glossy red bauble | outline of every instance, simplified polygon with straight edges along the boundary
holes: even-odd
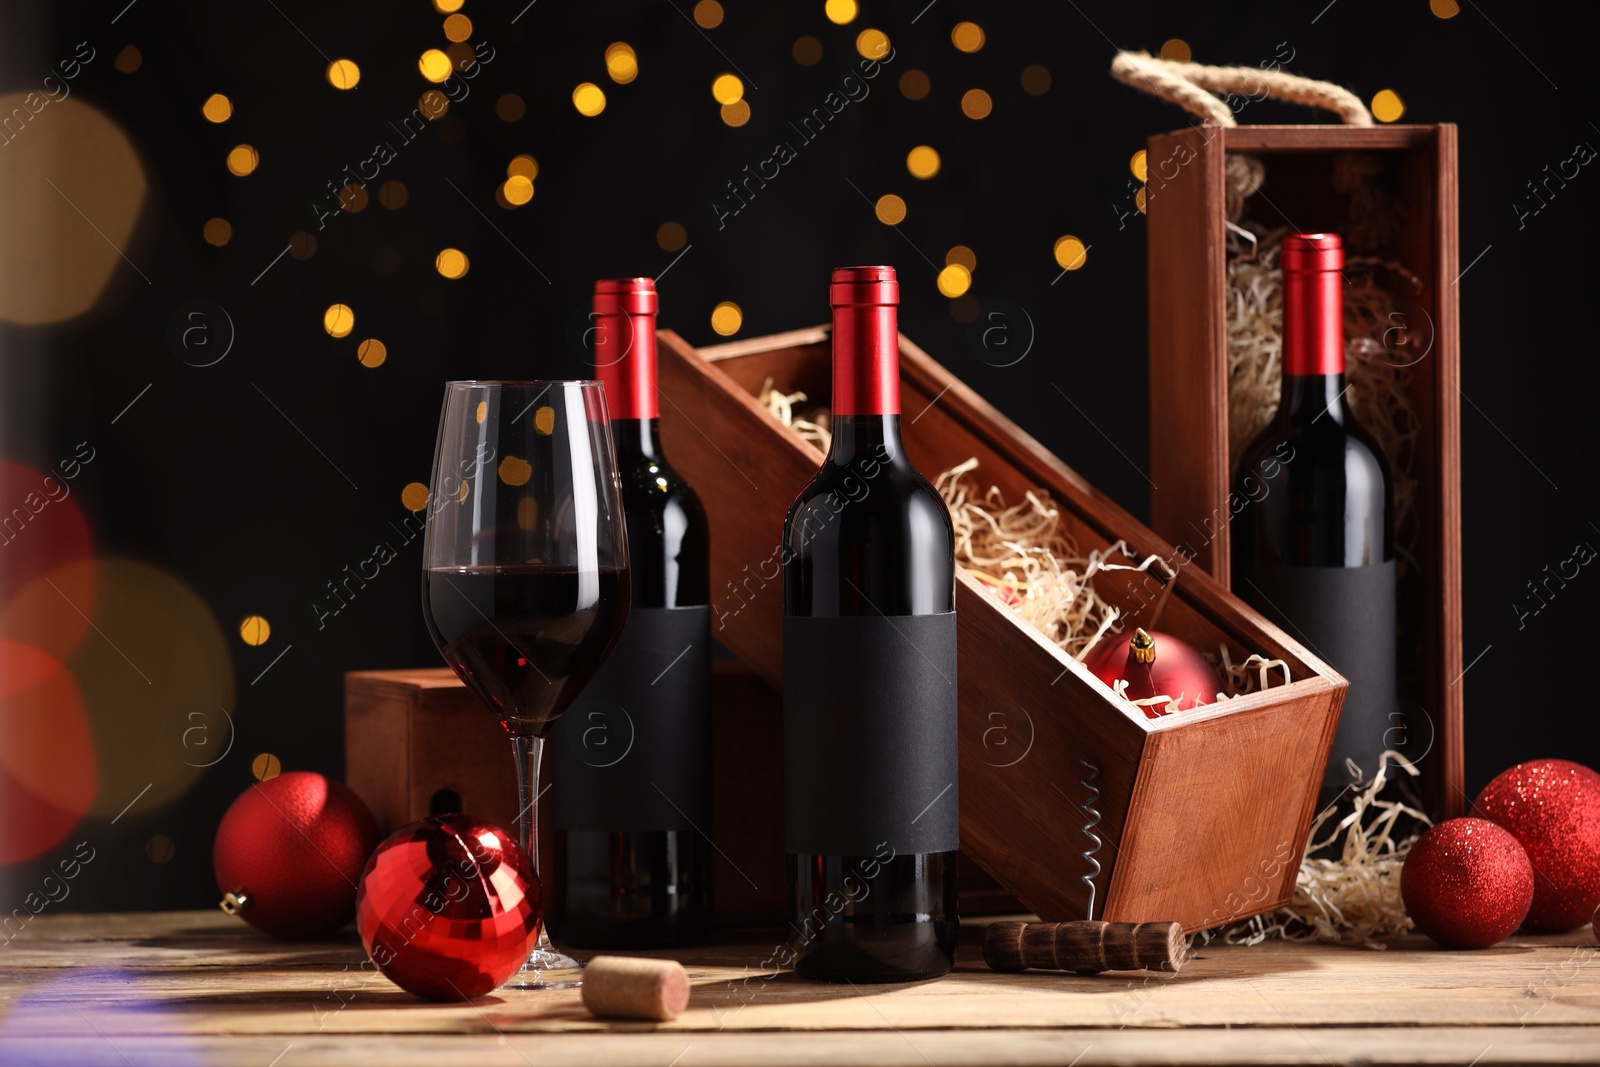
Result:
[[[1105,684],[1114,688],[1120,679],[1129,682],[1123,696],[1135,702],[1160,696],[1167,696],[1170,702],[1141,707],[1148,718],[1159,718],[1170,710],[1187,710],[1213,702],[1222,687],[1216,671],[1196,650],[1180,639],[1162,632],[1137,629],[1131,636],[1107,634],[1093,647],[1083,661],[1085,667]]]
[[[1499,942],[1523,924],[1533,898],[1533,866],[1515,837],[1495,824],[1478,818],[1456,818],[1437,824],[1420,837],[1408,854],[1402,871],[1401,890],[1406,909],[1420,931],[1442,945],[1452,948],[1486,948]]]
[[[379,846],[361,876],[356,922],[366,951],[385,975],[409,992],[433,1000],[471,999],[498,987],[519,969],[537,944],[541,918],[540,889],[529,859],[509,834],[488,822],[468,815],[429,816],[398,831]]]
[[[1562,759],[1540,759],[1519,764],[1498,775],[1482,790],[1473,805],[1472,814],[1490,820],[1511,832],[1524,848],[1534,868],[1534,898],[1526,922],[1530,929],[1545,932],[1567,932],[1589,921],[1600,903],[1600,774],[1580,764]]]
[[[214,871],[219,889],[226,895],[223,906],[266,933],[285,938],[319,937],[333,932],[354,916],[357,877],[379,838],[374,818],[362,800],[345,785],[312,772],[288,772],[250,786],[230,805],[219,826],[214,845]]]

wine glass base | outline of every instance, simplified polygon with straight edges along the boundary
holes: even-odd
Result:
[[[581,986],[584,963],[553,948],[540,947],[534,951],[521,969],[502,985],[504,989],[567,989]]]

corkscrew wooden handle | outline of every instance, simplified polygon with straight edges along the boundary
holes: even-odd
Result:
[[[985,929],[984,958],[991,970],[1009,972],[1033,968],[1077,971],[1081,974],[1092,974],[1107,970],[1151,970],[1177,972],[1186,960],[1186,940],[1178,922],[1110,923],[1098,920],[1052,923],[994,922]]]

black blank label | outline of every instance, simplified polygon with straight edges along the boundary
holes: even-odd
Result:
[[[803,855],[873,855],[885,841],[899,854],[952,851],[958,847],[956,615],[952,612],[936,615],[823,618],[786,616],[784,620],[784,773],[786,850]]]
[[[1242,569],[1233,590],[1345,677],[1350,682],[1324,781],[1326,787],[1342,787],[1352,781],[1345,768],[1346,757],[1354,761],[1368,780],[1375,774],[1382,750],[1393,747],[1391,732],[1396,726],[1396,563],[1392,561],[1365,567],[1268,567]]]
[[[631,608],[622,638],[597,675],[573,705],[556,721],[549,736],[549,801],[553,828],[576,831],[615,831],[710,830],[710,735],[709,731],[710,607]]]

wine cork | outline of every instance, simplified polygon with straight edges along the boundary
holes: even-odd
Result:
[[[689,984],[686,971],[678,961],[616,956],[596,956],[585,966],[582,984],[582,1003],[596,1017],[666,1021],[674,1019],[686,1008],[689,998]]]
[[[1006,972],[1034,968],[1076,971],[1081,974],[1092,974],[1107,970],[1156,970],[1177,972],[1185,962],[1186,942],[1179,922],[1109,923],[1095,920],[1058,923],[997,922],[985,928],[984,959],[992,970]]]

